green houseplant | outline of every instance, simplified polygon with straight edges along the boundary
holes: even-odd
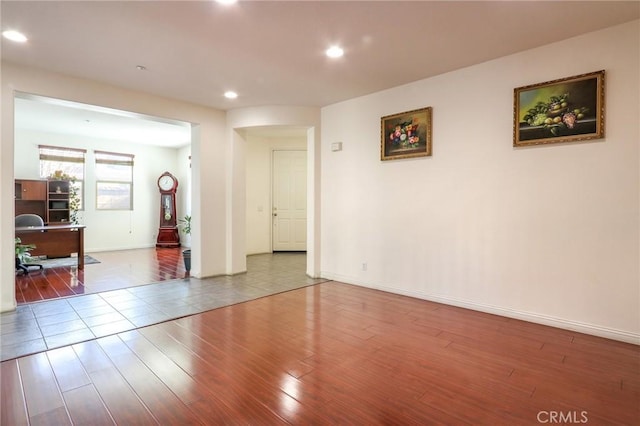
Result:
[[[33,244],[22,244],[21,239],[17,237],[14,239],[15,245],[15,260],[16,268],[17,270],[19,265],[29,262],[28,261],[31,257],[30,251],[37,247]]]
[[[191,215],[185,215],[184,218],[180,219],[178,226],[182,233],[186,235],[191,235]],[[183,250],[182,254],[186,272],[189,274],[191,267],[191,249],[187,249]]]

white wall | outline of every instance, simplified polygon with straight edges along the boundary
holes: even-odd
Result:
[[[276,138],[258,137],[249,135],[245,138],[247,146],[246,154],[246,254],[268,253],[272,251],[272,167],[273,163],[272,156],[274,150],[306,150],[307,146],[306,138],[302,139],[296,138]]]
[[[322,109],[321,273],[323,277],[620,339],[640,343],[639,240],[639,93],[639,21],[622,25],[334,105]],[[513,88],[594,71],[606,69],[606,139],[589,142],[514,149],[512,145]],[[380,116],[433,106],[433,157],[380,162]],[[343,141],[344,151],[331,153],[331,142]]]
[[[176,207],[179,219],[183,219],[187,215],[192,215],[191,200],[192,177],[191,174],[192,169],[191,164],[191,145],[179,149],[177,153],[177,160],[176,177],[178,178],[179,184],[177,195],[177,207]],[[185,247],[191,247],[191,235],[185,235],[181,230],[180,235],[181,245]]]
[[[183,182],[177,171],[178,161],[177,149],[156,147],[97,138],[80,137],[75,135],[48,133],[16,129],[15,134],[15,178],[39,179],[39,156],[38,145],[42,144],[55,146],[86,149],[85,160],[85,175],[84,210],[80,212],[81,222],[87,226],[85,237],[85,252],[132,249],[155,246],[158,229],[159,192],[157,188],[157,177],[165,171],[175,174],[179,181],[178,196],[181,196],[185,189]],[[133,200],[133,211],[104,211],[96,210],[96,195],[94,161],[94,150],[100,150],[130,154],[134,155]],[[177,214],[182,215],[179,209]]]
[[[192,252],[192,276],[201,277],[227,273],[226,264],[228,253],[226,241],[219,236],[224,234],[227,226],[226,189],[226,157],[229,141],[225,134],[225,112],[143,93],[8,63],[3,61],[1,68],[1,92],[0,192],[0,312],[16,308],[13,264],[14,208],[13,192],[14,168],[14,95],[16,91],[101,106],[192,123],[192,134],[191,205],[194,229],[191,240]],[[203,215],[206,215],[206,227],[201,226]]]

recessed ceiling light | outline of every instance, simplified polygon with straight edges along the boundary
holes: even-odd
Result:
[[[237,0],[216,0],[217,3],[226,5],[233,4],[237,2]]]
[[[224,96],[229,99],[234,99],[238,97],[238,94],[236,92],[230,91],[228,91],[224,93]]]
[[[344,50],[338,46],[333,46],[328,49],[325,52],[327,56],[333,58],[337,58],[343,56],[344,52]]]
[[[11,30],[7,30],[2,33],[4,37],[10,40],[17,42],[25,42],[29,39],[23,34],[17,31]]]

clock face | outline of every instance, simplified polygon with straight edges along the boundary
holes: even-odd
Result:
[[[166,191],[172,189],[174,185],[174,179],[170,176],[166,175],[162,175],[164,176],[161,176],[158,183],[160,188],[161,189]]]

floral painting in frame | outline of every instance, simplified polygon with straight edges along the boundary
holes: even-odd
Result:
[[[404,112],[386,116],[381,118],[381,160],[388,160],[426,156],[432,156],[432,107],[427,107],[421,109]]]
[[[604,138],[604,83],[605,71],[599,71],[522,87],[514,89],[514,147],[544,144],[583,141]]]

